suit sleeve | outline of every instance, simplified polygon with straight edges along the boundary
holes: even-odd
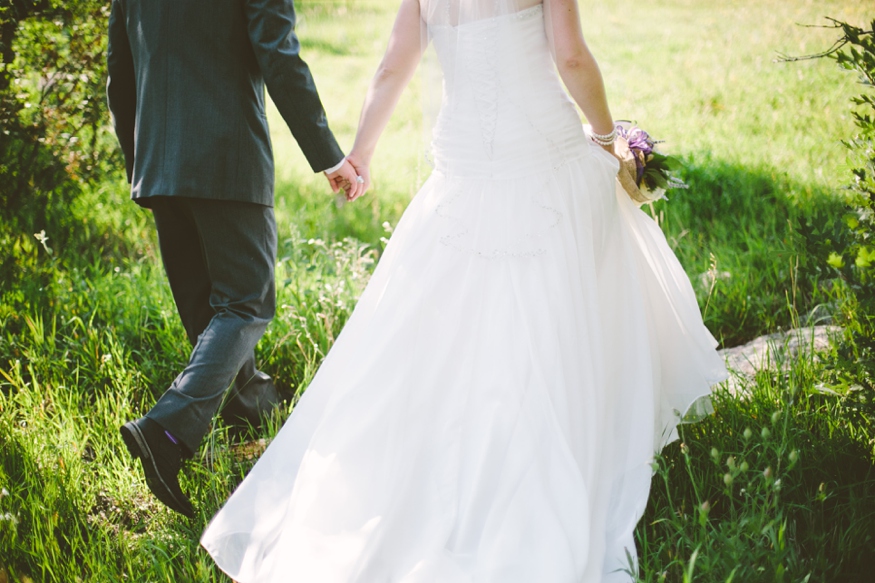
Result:
[[[134,164],[134,139],[136,112],[136,79],[131,49],[127,33],[123,6],[120,0],[112,0],[108,31],[107,74],[107,99],[113,125],[124,156],[128,182],[131,182]]]
[[[249,37],[269,93],[315,173],[336,165],[344,157],[328,125],[327,119],[308,65],[300,58],[300,44],[294,30],[295,16],[292,0],[246,0],[246,13]]]

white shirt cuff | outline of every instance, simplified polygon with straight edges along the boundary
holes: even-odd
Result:
[[[335,172],[341,168],[347,160],[346,156],[344,156],[339,163],[334,166],[323,171],[326,174],[330,174]]]

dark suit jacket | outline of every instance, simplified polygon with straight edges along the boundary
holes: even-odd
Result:
[[[337,164],[344,156],[331,133],[308,66],[299,56],[299,41],[294,31],[295,17],[292,0],[112,0],[109,35],[107,96],[113,121],[125,158],[132,197],[143,205],[152,196],[179,196],[241,201],[272,205],[274,178],[273,158],[264,106],[264,84],[315,173]]]

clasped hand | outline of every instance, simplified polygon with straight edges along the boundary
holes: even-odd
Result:
[[[352,155],[347,158],[339,169],[331,173],[325,173],[326,177],[333,192],[338,193],[341,189],[345,193],[347,201],[353,201],[365,193],[370,185],[369,169],[366,164],[356,163],[355,159]]]

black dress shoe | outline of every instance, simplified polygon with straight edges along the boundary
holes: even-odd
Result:
[[[194,517],[193,507],[181,489],[178,480],[178,474],[181,468],[185,451],[182,446],[173,442],[161,425],[146,417],[124,424],[120,429],[125,445],[133,457],[141,460],[148,487],[158,499],[171,509],[188,517]]]
[[[271,418],[276,408],[282,401],[281,395],[270,376],[260,371],[254,370],[245,375],[243,371],[239,374],[227,396],[220,411],[220,415],[229,429],[229,437],[232,441],[241,443],[257,438],[267,419]]]

